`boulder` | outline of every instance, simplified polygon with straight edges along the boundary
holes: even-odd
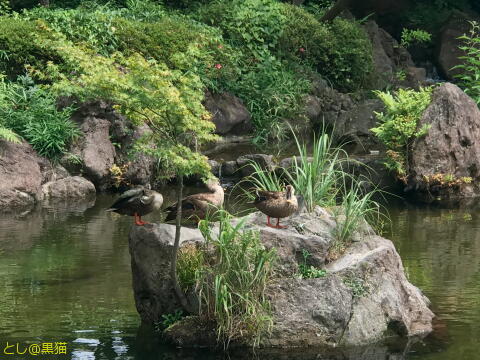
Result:
[[[410,54],[405,48],[401,47],[395,39],[387,32],[378,26],[376,22],[372,21],[368,21],[364,26],[365,29],[372,43],[373,51],[374,71],[373,69],[374,79],[373,88],[383,88],[392,83],[397,83],[396,74],[398,70],[406,69],[409,67],[414,67],[414,64]]]
[[[41,186],[43,178],[40,165],[47,161],[43,158],[39,157],[29,144],[25,142],[17,144],[0,139],[0,211],[7,211],[17,207],[32,207],[41,195]]]
[[[272,306],[273,326],[271,334],[263,339],[261,346],[266,348],[279,347],[285,348],[292,347],[325,346],[330,348],[346,346],[361,346],[377,342],[388,337],[407,337],[425,335],[431,331],[433,314],[428,307],[429,301],[418,288],[408,282],[399,256],[392,242],[376,235],[366,223],[361,225],[353,236],[352,243],[336,260],[330,261],[329,251],[334,242],[332,234],[336,226],[336,220],[329,211],[317,207],[314,213],[300,212],[284,221],[289,229],[273,229],[265,226],[265,215],[258,213],[250,214],[246,220],[246,227],[258,230],[260,238],[266,248],[275,248],[278,254],[277,269],[267,291]],[[137,308],[143,320],[148,323],[159,321],[160,317],[179,308],[168,274],[170,257],[174,235],[174,225],[155,224],[142,227],[133,227],[129,238],[132,261],[133,283]],[[215,337],[210,324],[194,317],[190,317],[175,324],[166,333],[167,338],[178,346],[215,346]],[[299,267],[304,261],[302,250],[306,250],[312,255],[307,264],[327,269],[327,276],[315,279],[300,279],[297,274]],[[181,243],[191,241],[199,243],[203,241],[199,231],[184,228]],[[240,346],[249,344],[237,340],[233,345]]]
[[[433,94],[431,103],[425,111],[419,122],[418,127],[429,126],[428,133],[414,141],[409,160],[409,181],[407,190],[415,191],[421,197],[428,201],[435,199],[449,199],[479,196],[480,192],[478,185],[480,178],[480,144],[478,140],[480,136],[480,111],[476,103],[457,86],[446,82],[436,89]],[[462,181],[463,178],[470,178],[471,181]]]
[[[463,45],[463,41],[458,39],[461,36],[468,33],[471,27],[469,23],[472,19],[466,14],[459,11],[453,11],[446,23],[441,30],[437,45],[436,57],[436,61],[439,67],[441,74],[448,80],[453,80],[455,76],[462,71],[459,69],[452,69],[453,67],[462,63],[459,57],[464,56],[466,53],[458,48]]]
[[[251,121],[251,116],[248,110],[239,98],[229,93],[213,93],[207,92],[204,102],[204,106],[212,115],[212,120],[216,126],[216,133],[222,135],[232,134],[237,135],[249,133],[253,128]]]
[[[71,153],[75,155],[81,159],[81,165],[85,176],[94,183],[98,189],[103,190],[108,187],[110,173],[110,169],[114,164],[116,152],[114,147],[110,139],[110,119],[112,110],[105,102],[90,102],[84,104],[73,114],[72,119],[78,123],[80,128],[84,135],[77,143],[72,146]],[[69,170],[76,171],[70,168]]]
[[[273,159],[273,155],[259,154],[249,154],[247,155],[241,156],[236,160],[237,168],[240,173],[242,177],[246,177],[252,174],[254,171],[253,167],[249,163],[254,162],[264,169],[268,171],[272,171],[276,168]]]
[[[82,177],[76,176],[70,176],[61,179],[48,182],[42,185],[42,190],[43,198],[46,199],[52,198],[59,199],[84,199],[89,198],[94,196],[96,191],[94,184]]]

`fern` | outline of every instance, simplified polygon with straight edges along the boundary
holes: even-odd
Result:
[[[21,139],[16,133],[11,130],[4,127],[0,126],[0,139],[3,139],[10,142],[16,143],[20,143]]]

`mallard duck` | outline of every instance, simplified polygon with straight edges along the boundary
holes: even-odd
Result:
[[[182,199],[182,218],[187,219],[193,219],[197,220],[204,219],[209,210],[214,210],[219,208],[223,205],[224,199],[224,190],[217,180],[211,180],[206,183],[206,186],[209,191],[208,193],[201,193],[190,195]],[[178,205],[176,202],[175,204],[167,208],[168,214],[165,221],[167,222],[176,219]]]
[[[280,226],[280,218],[284,218],[293,214],[298,208],[298,204],[297,199],[294,194],[294,189],[292,185],[287,185],[284,191],[269,191],[257,190],[257,196],[254,202],[255,207],[263,213],[267,215],[267,226],[275,228],[286,228],[286,226]],[[277,222],[276,225],[272,225],[270,221],[270,217],[277,218]]]
[[[135,224],[141,226],[147,224],[147,222],[142,221],[141,217],[153,211],[156,211],[160,209],[163,203],[163,196],[159,193],[155,191],[141,187],[132,189],[125,192],[115,201],[107,211],[112,211],[124,215],[134,216],[135,220]]]

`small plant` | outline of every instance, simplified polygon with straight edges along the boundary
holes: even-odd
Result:
[[[469,184],[474,180],[470,177],[457,177],[452,174],[445,174],[437,173],[439,174],[427,175],[423,175],[423,179],[429,187],[435,186],[436,187],[441,186],[439,187],[445,188],[458,187],[465,184]]]
[[[125,176],[126,173],[130,164],[128,163],[120,166],[116,164],[112,165],[109,170],[111,178],[112,178],[113,182],[113,187],[118,188],[123,185],[130,185],[128,181],[126,181]]]
[[[218,233],[214,233],[207,220],[201,220],[200,228],[207,242],[213,249],[206,261],[210,266],[204,267],[197,286],[200,290],[201,314],[216,323],[218,339],[227,347],[231,340],[239,339],[252,341],[253,346],[258,345],[262,336],[269,332],[272,326],[272,320],[269,302],[265,294],[266,288],[271,276],[276,257],[274,249],[266,250],[260,242],[258,232],[244,229],[245,218],[233,225],[231,215],[224,211],[219,211],[220,224]]]
[[[252,171],[251,175],[245,178],[239,183],[236,185],[240,186],[246,183],[252,185],[253,189],[251,188],[243,190],[243,194],[245,195],[247,199],[251,201],[255,199],[256,195],[255,190],[277,191],[281,191],[285,189],[285,184],[283,180],[276,172],[268,169],[264,169],[261,165],[254,161],[250,161],[244,166],[250,167]]]
[[[431,41],[431,34],[428,32],[423,30],[417,29],[408,29],[404,28],[402,31],[401,40],[401,46],[405,47],[405,48],[409,47],[414,44],[425,44]]]
[[[480,28],[480,23],[473,21],[471,23],[471,28],[469,33],[458,38],[463,41],[465,45],[458,47],[466,54],[458,58],[464,62],[456,66],[452,69],[462,70],[460,74],[454,76],[459,80],[459,83],[463,90],[480,106]]]
[[[311,265],[307,265],[308,258],[312,256],[311,255],[307,250],[303,249],[302,248],[302,253],[303,261],[299,266],[299,270],[298,277],[302,279],[318,278],[325,277],[327,273],[327,271],[323,269],[319,269]]]
[[[164,330],[165,329],[166,329],[174,324],[180,320],[185,316],[182,310],[179,309],[172,313],[162,315],[163,320],[162,320],[161,324]]]
[[[386,113],[375,113],[378,120],[378,126],[370,130],[388,147],[386,167],[391,170],[395,171],[399,178],[405,180],[408,172],[407,165],[407,157],[411,144],[415,138],[425,135],[428,131],[428,126],[424,125],[419,130],[418,123],[423,113],[431,101],[432,86],[417,91],[409,89],[400,89],[394,94],[389,92],[375,91],[375,94],[382,100],[386,108]]]
[[[188,244],[181,247],[178,254],[177,271],[179,283],[182,289],[185,293],[188,291],[193,289],[196,283],[199,271],[202,271],[202,267],[204,264],[204,252],[196,247],[194,244]]]
[[[357,277],[353,274],[350,274],[343,279],[344,284],[352,290],[353,297],[355,298],[359,298],[367,294],[368,292],[368,288],[364,280]]]

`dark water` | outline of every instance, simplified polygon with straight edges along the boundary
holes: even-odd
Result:
[[[57,204],[22,215],[8,215],[0,217],[0,359],[22,359],[28,357],[17,355],[4,356],[5,345],[18,344],[24,347],[32,343],[67,342],[67,355],[53,356],[41,355],[31,358],[44,359],[183,359],[216,359],[224,356],[205,351],[185,352],[161,344],[148,329],[139,328],[139,319],[134,306],[132,291],[127,236],[132,222],[130,218],[103,212],[114,198],[107,196],[97,198],[96,204]],[[299,350],[289,354],[284,353],[248,355],[233,353],[230,358],[289,359],[363,359],[367,360],[388,359],[480,359],[480,211],[471,211],[400,207],[390,210],[394,229],[391,237],[400,253],[411,282],[420,287],[432,301],[432,307],[438,317],[433,335],[414,344],[395,343],[335,355],[322,355],[319,350]],[[155,221],[157,217],[152,215],[146,220]]]

